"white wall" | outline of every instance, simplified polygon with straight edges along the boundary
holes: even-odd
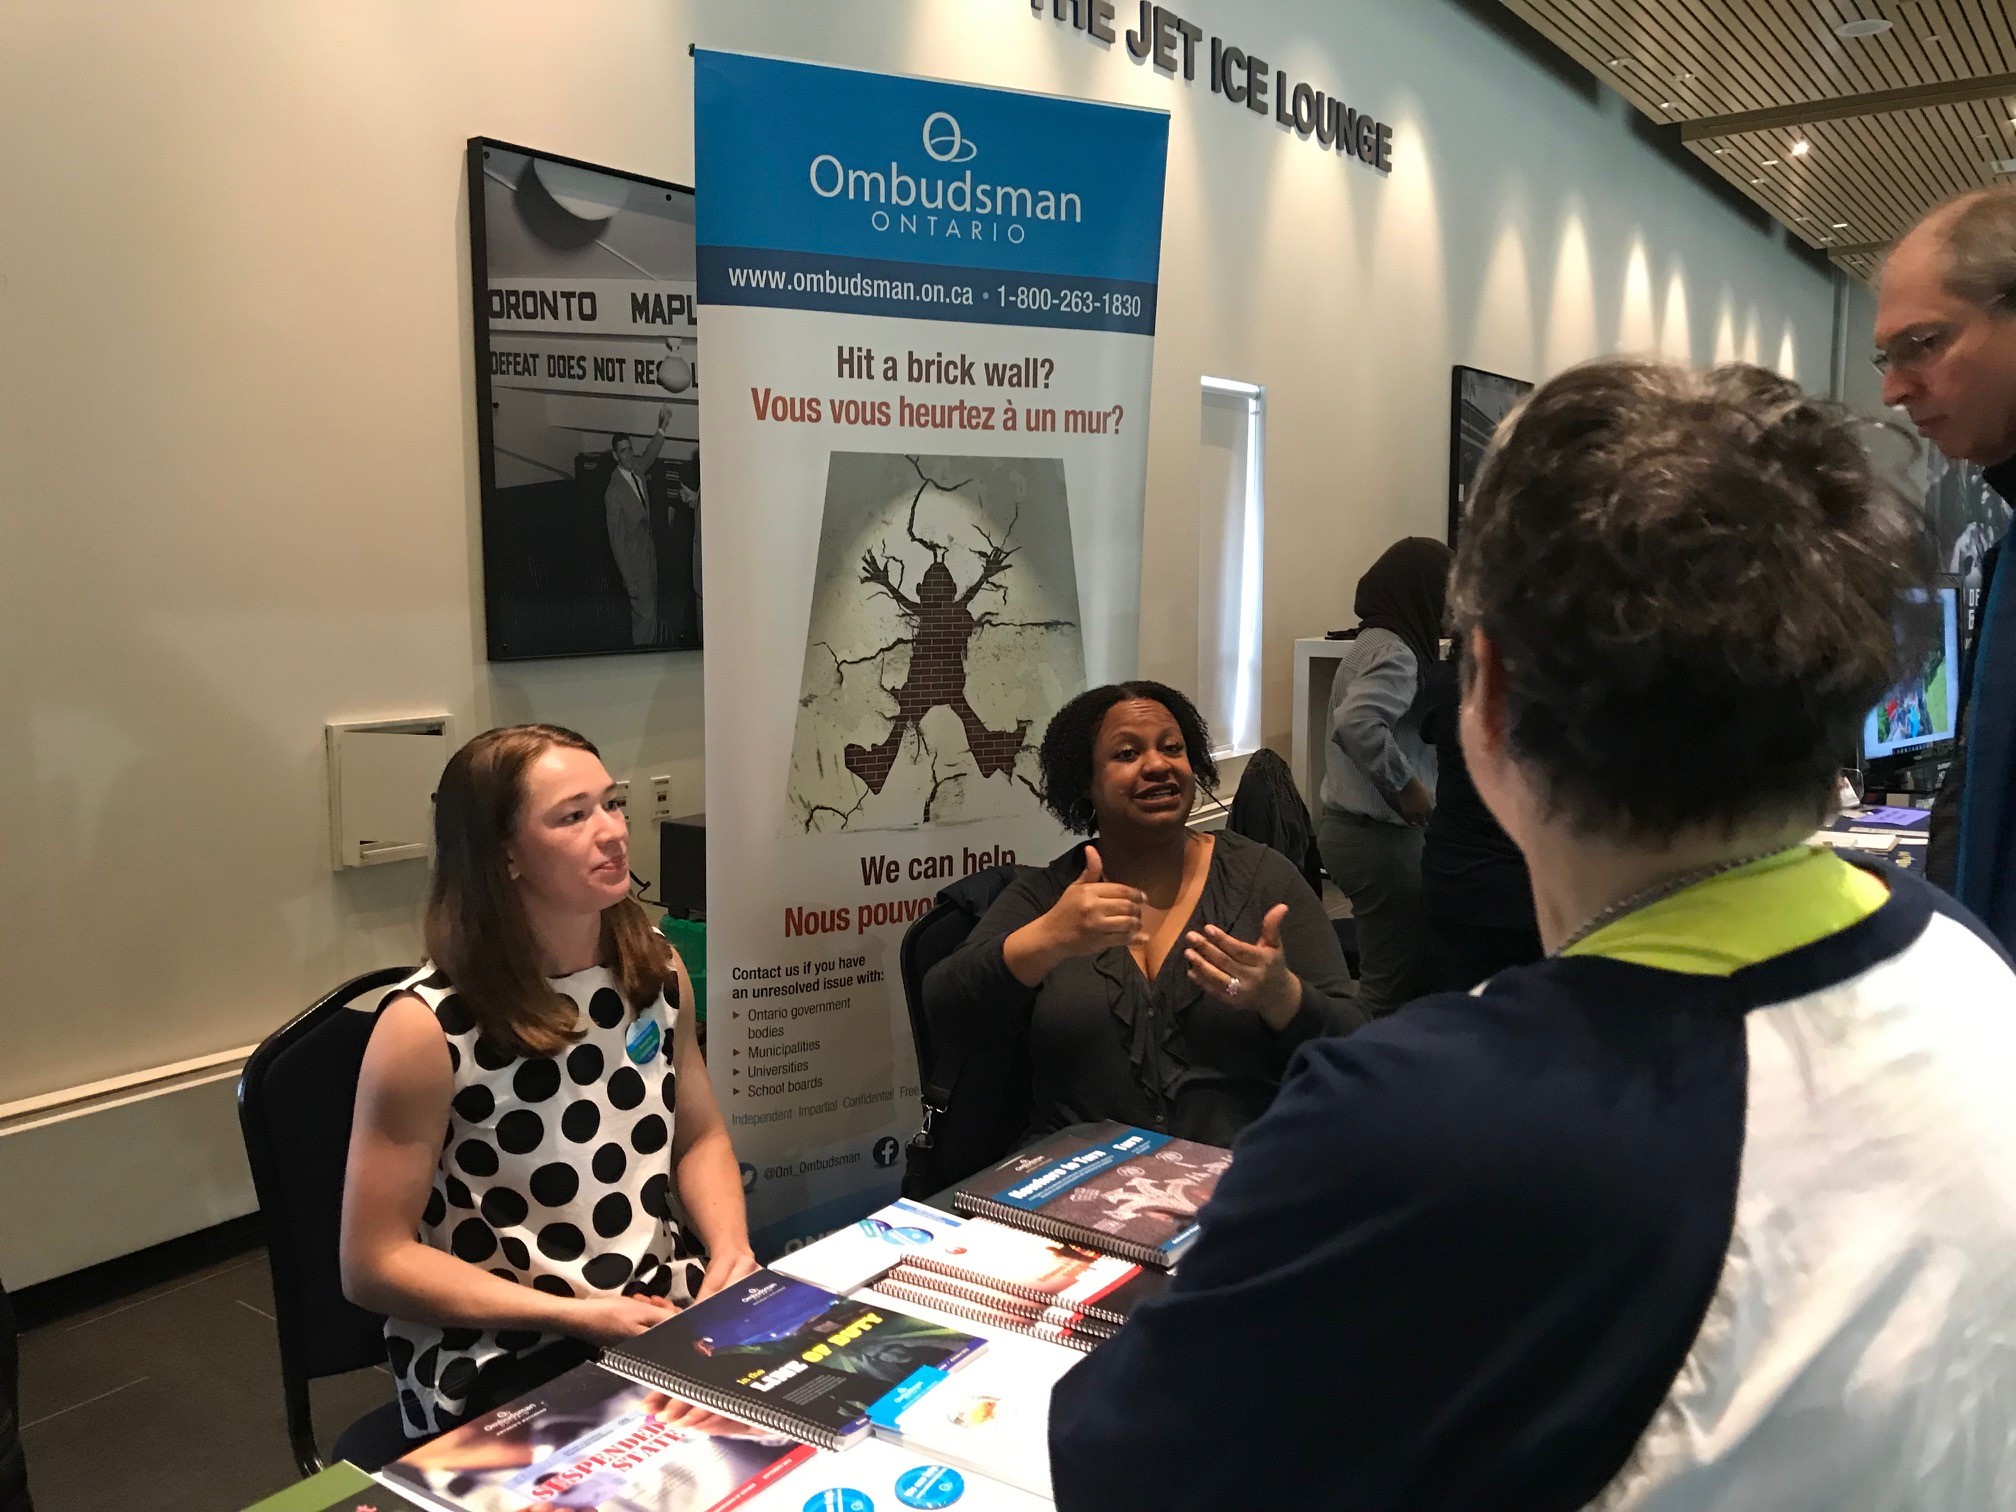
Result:
[[[1397,123],[1390,181],[1032,12],[1025,0],[575,0],[338,0],[312,5],[253,0],[13,0],[0,25],[0,438],[0,905],[6,925],[0,1103],[252,1042],[343,975],[415,954],[418,865],[333,876],[327,867],[320,727],[332,719],[447,709],[465,731],[536,715],[588,731],[622,773],[673,772],[679,810],[702,801],[699,659],[667,655],[489,668],[479,637],[463,141],[478,133],[665,178],[691,181],[690,41],[1166,107],[1173,116],[1143,595],[1143,671],[1182,684],[1195,680],[1198,380],[1204,372],[1268,385],[1265,735],[1284,743],[1291,639],[1348,622],[1354,579],[1392,537],[1442,530],[1452,362],[1533,377],[1617,345],[1787,363],[1824,388],[1831,318],[1827,282],[1631,140],[1615,98],[1590,106],[1442,0],[1183,0],[1185,16]],[[193,1226],[171,1190],[127,1235],[136,1244]],[[20,1239],[0,1243],[0,1272],[46,1266]],[[180,1168],[129,1140],[118,1159]]]

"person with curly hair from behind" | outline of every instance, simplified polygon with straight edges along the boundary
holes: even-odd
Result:
[[[1897,643],[1892,614],[1924,599],[1916,508],[1879,483],[1855,419],[1763,369],[1602,360],[1553,378],[1503,424],[1476,480],[1450,593],[1463,676],[1461,743],[1476,790],[1528,860],[1546,959],[1500,972],[1473,992],[1429,995],[1344,1040],[1305,1046],[1269,1111],[1247,1130],[1168,1289],[1057,1383],[1048,1426],[1058,1512],[1169,1512],[1264,1505],[1271,1512],[1572,1512],[2006,1512],[2016,1496],[2016,972],[1976,919],[1913,874],[1806,844],[1831,809],[1839,754],[1914,647]]]
[[[1320,904],[1292,861],[1230,831],[1204,835],[1187,827],[1199,785],[1215,785],[1217,775],[1205,723],[1187,696],[1158,682],[1135,681],[1095,688],[1072,699],[1051,719],[1039,751],[1045,804],[1069,830],[1092,837],[1043,868],[1025,870],[997,899],[962,947],[934,968],[924,981],[925,1008],[935,1031],[972,1039],[976,1017],[988,1020],[983,1041],[1026,1045],[1033,1068],[1032,1138],[1080,1122],[1109,1119],[1221,1146],[1266,1108],[1294,1051],[1312,1038],[1349,1031],[1363,1022],[1337,938]]]

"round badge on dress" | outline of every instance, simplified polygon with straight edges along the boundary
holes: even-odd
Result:
[[[964,1480],[959,1472],[947,1466],[932,1464],[917,1467],[898,1477],[895,1484],[895,1495],[904,1507],[936,1512],[953,1506],[963,1498]]]
[[[640,1065],[648,1064],[660,1049],[662,1042],[662,1032],[654,1019],[640,1019],[631,1029],[626,1039],[626,1056],[634,1063]]]

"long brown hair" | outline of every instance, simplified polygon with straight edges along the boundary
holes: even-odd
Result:
[[[492,729],[470,740],[447,763],[434,798],[435,857],[423,928],[427,953],[470,1010],[481,1032],[507,1051],[522,1055],[552,1055],[582,1034],[574,1004],[550,986],[541,971],[538,946],[517,887],[509,874],[506,846],[526,803],[526,771],[543,753],[556,746],[599,755],[597,748],[580,734],[555,725],[529,724]],[[603,909],[600,960],[612,968],[634,1013],[648,1006],[673,978],[671,951],[636,899],[627,897]]]

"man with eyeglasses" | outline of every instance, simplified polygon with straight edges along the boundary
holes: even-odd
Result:
[[[1893,249],[1883,271],[1875,333],[1885,404],[1905,409],[1919,432],[1950,458],[1982,464],[1987,483],[2006,499],[2016,503],[2016,191],[2001,188],[1964,195],[1933,210]],[[1982,561],[1980,629],[1963,671],[1958,749],[1933,807],[1930,876],[1969,904],[2008,945],[2016,945],[2016,797],[2010,790],[2016,774],[2016,584],[2004,584],[1998,603],[1996,573],[2002,553],[1999,544]]]

